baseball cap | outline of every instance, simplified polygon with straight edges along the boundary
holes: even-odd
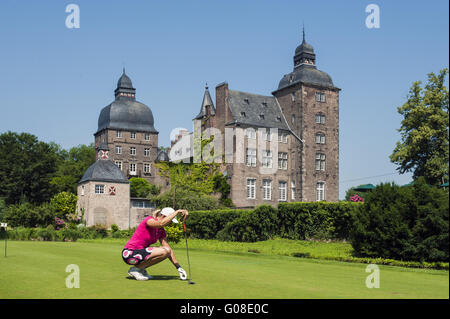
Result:
[[[160,211],[160,215],[161,214],[165,216],[167,216],[171,214],[176,211],[172,208],[170,207],[166,207],[164,208]],[[172,220],[172,222],[177,223],[178,223],[178,221],[175,216]]]

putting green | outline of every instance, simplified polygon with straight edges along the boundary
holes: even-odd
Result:
[[[0,298],[135,298],[156,299],[161,298],[184,299],[207,298],[205,299],[261,298],[291,299],[310,298],[449,298],[449,271],[415,269],[387,266],[380,266],[380,288],[367,288],[365,282],[368,275],[365,264],[349,263],[257,254],[235,254],[196,250],[189,250],[191,263],[192,279],[197,284],[191,285],[179,280],[177,271],[168,260],[147,269],[154,279],[147,281],[138,281],[128,278],[127,271],[129,267],[123,262],[120,256],[122,245],[115,243],[109,244],[101,243],[8,241],[8,257],[0,256]],[[70,264],[78,265],[80,272],[80,288],[66,288],[66,279],[71,273],[66,273],[66,267]],[[174,248],[175,253],[181,265],[188,271],[186,249]]]

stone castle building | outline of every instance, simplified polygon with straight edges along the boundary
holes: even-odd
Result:
[[[214,128],[225,138],[227,129],[233,131],[232,142],[232,154],[225,147],[226,143],[222,143],[222,154],[231,159],[222,163],[222,170],[231,186],[231,199],[236,207],[252,207],[262,204],[276,205],[280,202],[338,201],[339,187],[339,89],[334,85],[331,77],[316,67],[316,55],[312,46],[306,42],[303,32],[303,42],[296,48],[293,59],[293,70],[282,77],[276,90],[269,95],[254,94],[230,89],[226,81],[215,87],[215,106],[206,85],[200,112],[193,120],[201,123],[201,131]],[[145,201],[130,198],[128,180],[133,177],[142,177],[164,189],[169,187],[168,181],[159,175],[154,162],[172,160],[176,157],[192,159],[193,149],[193,133],[180,132],[176,142],[171,144],[170,155],[158,148],[158,132],[155,128],[152,110],[143,103],[136,101],[134,88],[124,69],[114,92],[115,100],[101,110],[98,120],[98,127],[95,135],[95,146],[100,158],[86,171],[78,186],[78,207],[84,211],[88,226],[101,223],[107,225],[118,224],[120,228],[134,227],[144,215],[150,213],[152,207]],[[271,129],[277,129],[277,136],[272,134]],[[241,140],[238,131],[244,132]],[[243,161],[236,160],[242,155]]]
[[[207,86],[199,114],[193,119],[201,121],[202,131],[216,127],[224,138],[226,128],[233,129],[242,128],[245,132],[245,138],[236,140],[236,134],[233,138],[233,162],[224,164],[224,171],[231,185],[231,198],[236,207],[253,207],[264,203],[274,205],[279,202],[310,201],[338,201],[339,183],[339,88],[335,87],[330,76],[324,72],[317,69],[315,52],[312,46],[306,42],[303,32],[303,41],[295,50],[293,71],[283,76],[276,90],[269,96],[231,90],[226,82],[216,85],[216,105],[214,105]],[[270,149],[270,128],[278,129],[278,148],[275,155]],[[236,159],[239,148],[244,152],[245,162],[241,163]],[[186,145],[180,148],[175,144],[171,154],[183,153]],[[266,146],[260,151],[256,146],[260,138]],[[226,157],[225,142],[221,151]],[[193,156],[191,151],[184,156]],[[263,134],[256,133],[263,128]]]

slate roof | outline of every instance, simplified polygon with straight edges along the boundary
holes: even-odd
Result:
[[[206,84],[205,91],[201,107],[199,114],[195,117],[195,119],[199,119],[203,118],[206,114],[206,107],[209,106],[210,106],[210,113],[211,115],[215,115],[215,108],[211,97],[208,88],[208,87]]]
[[[298,83],[303,83],[317,85],[326,88],[336,88],[333,83],[331,77],[326,73],[317,69],[315,65],[302,64],[298,67],[292,72],[283,76],[279,84],[277,91]]]
[[[257,127],[276,128],[284,130],[290,130],[284,118],[280,108],[274,96],[267,96],[237,91],[233,90],[229,90],[228,95],[228,104],[234,119],[234,122],[228,124],[237,123],[250,126]]]
[[[149,107],[144,104],[134,100],[129,99],[127,100],[122,100],[118,99],[113,102],[101,110],[98,120],[98,127],[97,132],[107,128],[132,131],[140,131],[158,133],[158,132],[154,127],[154,120],[152,112]]]
[[[125,177],[120,169],[110,160],[98,160],[88,168],[83,176],[79,182],[80,183],[91,181],[105,182],[122,183],[130,183]]]

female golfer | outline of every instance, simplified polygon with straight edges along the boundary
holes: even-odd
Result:
[[[173,208],[167,207],[160,210],[156,210],[153,215],[145,218],[138,226],[136,230],[130,239],[126,244],[122,252],[122,257],[125,263],[133,266],[128,270],[128,274],[138,280],[147,280],[153,278],[146,272],[145,268],[152,266],[168,258],[177,269],[182,280],[186,280],[187,276],[186,272],[179,264],[167,240],[164,228],[172,222],[178,223],[176,217],[179,212],[183,217],[188,215],[188,210],[179,210],[175,211]],[[161,247],[149,247],[154,244],[158,239],[161,243]]]

